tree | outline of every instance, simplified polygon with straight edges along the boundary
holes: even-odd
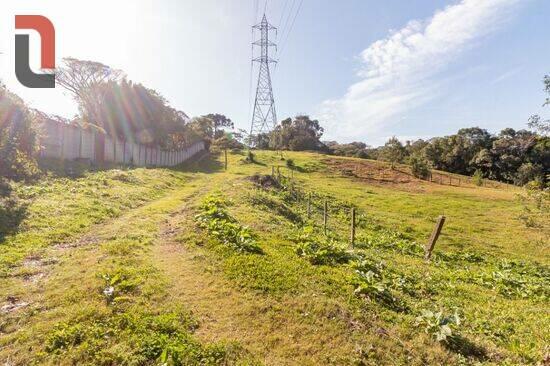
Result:
[[[100,113],[102,103],[105,91],[104,84],[112,82],[116,82],[123,77],[122,71],[114,69],[108,66],[98,62],[81,60],[74,58],[63,58],[63,65],[56,70],[56,80],[57,84],[69,91],[77,102],[82,116],[85,120],[104,128],[106,127],[101,120]]]
[[[201,116],[193,118],[189,124],[189,128],[195,132],[200,137],[205,140],[212,141],[214,134],[214,123],[212,119],[205,116]]]
[[[410,156],[411,171],[414,176],[418,178],[425,179],[427,179],[430,175],[430,170],[427,163],[426,162],[422,157],[417,154]]]
[[[300,115],[293,118],[288,118],[284,120],[269,134],[270,148],[281,150],[291,150],[295,151],[310,150],[321,150],[325,148],[320,139],[323,134],[324,130],[320,125],[319,120],[311,120],[309,116],[304,115]]]
[[[222,114],[208,114],[202,117],[208,118],[212,120],[213,130],[213,134],[212,138],[216,139],[223,136],[223,129],[226,128],[230,129],[234,129],[234,124],[231,119]]]
[[[538,115],[534,115],[529,118],[528,126],[533,129],[546,136],[550,135],[550,119],[544,120]],[[544,106],[550,105],[550,75],[546,75],[543,80],[545,87],[544,89],[548,95],[543,105]]]
[[[391,162],[392,169],[396,163],[402,163],[406,155],[406,151],[402,143],[394,136],[388,140],[380,152],[382,160]]]

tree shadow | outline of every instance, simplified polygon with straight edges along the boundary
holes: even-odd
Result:
[[[488,359],[488,355],[486,350],[481,346],[476,345],[466,338],[460,335],[456,335],[451,338],[446,342],[444,343],[445,347],[451,351],[461,355],[468,358],[473,358],[479,361],[484,361]]]
[[[19,231],[20,225],[27,215],[27,211],[28,203],[22,201],[17,198],[8,184],[0,181],[0,243],[2,243],[8,235],[11,235]]]
[[[170,169],[186,172],[197,173],[213,173],[221,171],[224,169],[224,165],[219,158],[220,154],[209,152],[204,152],[192,158],[185,162],[174,167],[170,167]]]

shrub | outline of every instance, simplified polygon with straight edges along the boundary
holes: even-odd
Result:
[[[295,165],[294,160],[289,158],[289,159],[286,160],[286,166],[290,169],[294,169],[295,167]]]
[[[544,227],[545,223],[550,222],[550,187],[545,187],[541,182],[533,181],[524,186],[525,192],[519,196],[519,200],[522,207],[522,212],[519,217],[527,227]]]
[[[413,156],[410,158],[411,168],[412,174],[416,177],[422,179],[427,179],[430,175],[430,170],[426,161],[423,159],[417,156]]]
[[[40,173],[35,160],[35,155],[37,148],[37,141],[36,132],[34,126],[36,116],[30,111],[20,98],[10,92],[0,83],[0,177],[4,177],[14,180],[22,180],[34,178]]]
[[[477,186],[482,186],[483,184],[483,175],[482,171],[478,169],[479,170],[476,170],[473,176],[473,183]]]
[[[249,163],[254,163],[255,161],[255,157],[254,153],[250,150],[249,151],[248,149],[247,154],[245,161]]]

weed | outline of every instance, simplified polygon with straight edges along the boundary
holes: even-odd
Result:
[[[348,263],[353,258],[352,255],[338,245],[335,240],[330,238],[324,239],[314,235],[314,229],[310,225],[303,228],[301,233],[294,238],[294,240],[297,244],[296,253],[300,256],[306,259],[311,263],[315,265],[334,265]]]
[[[258,253],[262,253],[262,249],[258,245],[256,241],[256,237],[249,228],[239,224],[236,219],[231,216],[226,209],[227,205],[226,201],[217,195],[210,195],[205,198],[200,206],[201,212],[194,217],[202,228],[206,229],[210,234],[222,243],[232,248],[238,252]]]
[[[416,318],[415,325],[424,327],[424,331],[437,341],[440,342],[444,342],[455,335],[461,323],[457,310],[451,315],[444,315],[442,311],[435,312],[428,310],[422,310],[421,314]]]

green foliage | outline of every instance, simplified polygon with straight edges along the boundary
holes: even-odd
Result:
[[[14,94],[10,92],[0,82],[0,176],[17,181],[36,178],[40,173],[36,163],[35,156],[38,146],[35,125],[37,114],[30,111],[21,99]]]
[[[354,142],[346,144],[341,144],[335,141],[329,141],[325,143],[330,153],[335,155],[342,156],[361,158],[375,158],[372,156],[370,154],[371,149],[363,142]]]
[[[476,186],[482,186],[483,184],[483,174],[480,169],[476,170],[472,178],[473,182]]]
[[[445,342],[454,336],[455,336],[461,324],[460,318],[457,310],[451,315],[444,315],[442,311],[435,312],[428,310],[423,310],[421,314],[416,319],[416,325],[423,327],[425,332],[438,342]]]
[[[296,252],[298,255],[306,259],[311,263],[315,265],[334,265],[347,263],[352,259],[352,255],[338,245],[336,241],[330,238],[322,238],[318,235],[314,235],[314,228],[310,226],[305,226],[302,231],[292,239],[297,243]]]
[[[324,130],[320,125],[319,121],[315,120],[311,120],[309,116],[296,116],[294,119],[288,118],[282,121],[269,135],[269,144],[270,148],[280,150],[291,150],[295,151],[308,150],[320,150],[324,149],[324,145],[320,141],[321,136],[323,135]]]
[[[408,239],[402,234],[396,231],[385,229],[378,229],[374,230],[369,230],[358,234],[356,247],[363,248],[376,248],[388,250],[412,256],[422,257],[424,253],[422,246],[415,242]]]
[[[11,185],[0,177],[0,243],[6,235],[12,234],[19,230],[19,225],[25,217],[28,203],[20,199],[15,192],[12,191]]]
[[[250,150],[247,151],[246,159],[245,161],[249,163],[254,163],[255,161],[255,157],[254,153]]]
[[[200,213],[195,216],[196,220],[202,228],[206,229],[211,235],[225,245],[239,252],[258,253],[263,253],[256,241],[256,237],[249,228],[239,224],[235,218],[231,216],[227,210],[227,202],[218,195],[210,195],[202,201],[200,208]]]
[[[489,267],[484,271],[475,274],[472,279],[473,282],[496,291],[501,295],[508,298],[517,298],[547,301],[550,297],[550,289],[547,287],[550,282],[550,269],[547,267],[524,263],[520,262],[503,260],[496,263],[493,267]]]
[[[294,160],[289,158],[289,159],[286,160],[286,166],[290,169],[294,169],[295,167],[295,165]]]
[[[402,311],[407,309],[406,305],[393,293],[405,291],[410,293],[414,293],[413,289],[408,287],[414,284],[408,279],[393,272],[386,268],[382,262],[375,262],[360,255],[353,264],[355,275],[353,282],[355,288],[354,293],[358,296],[364,296],[376,301],[389,308],[396,311]]]
[[[390,162],[392,167],[397,163],[403,163],[406,156],[406,150],[402,143],[395,137],[391,137],[381,149],[380,147],[379,158],[382,160]]]
[[[522,212],[519,217],[527,227],[541,228],[550,225],[550,186],[546,187],[540,182],[534,181],[527,184],[524,188],[524,193],[518,196],[522,208]]]
[[[197,324],[192,318],[188,312],[178,309],[168,313],[158,314],[147,312],[140,308],[135,307],[123,312],[107,313],[96,313],[86,318],[58,324],[47,337],[45,344],[45,348],[48,358],[68,360],[64,353],[70,350],[72,355],[89,360],[94,364],[106,365],[111,364],[153,364],[157,362],[167,365],[215,365],[224,364],[231,356],[230,348],[220,344],[203,345],[193,338],[191,333],[197,328]],[[111,347],[115,341],[119,346]]]
[[[426,179],[429,178],[430,174],[430,170],[426,161],[420,157],[416,155],[412,155],[410,159],[411,170],[413,175],[418,178],[422,179]]]

